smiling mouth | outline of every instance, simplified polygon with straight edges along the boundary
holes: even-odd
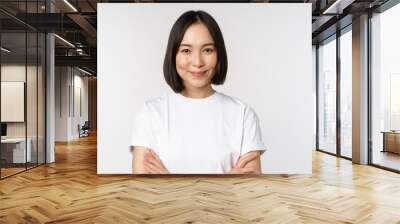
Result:
[[[202,77],[206,75],[206,71],[202,71],[204,72],[189,72],[193,75],[191,76],[198,77]]]

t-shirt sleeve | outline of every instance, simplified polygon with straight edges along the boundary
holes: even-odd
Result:
[[[154,149],[154,146],[155,142],[153,133],[152,129],[151,114],[147,104],[144,104],[137,114],[136,114],[133,125],[133,128],[131,140],[131,146],[140,146],[152,149]]]
[[[257,115],[251,107],[246,107],[244,114],[243,129],[243,137],[241,151],[241,155],[243,155],[251,151],[260,151],[262,155],[266,150],[266,147],[262,139],[262,135],[259,120]]]

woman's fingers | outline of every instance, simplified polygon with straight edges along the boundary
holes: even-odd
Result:
[[[163,164],[161,160],[157,154],[152,150],[150,150],[151,153],[156,160],[161,164]]]
[[[152,169],[152,171],[156,172],[157,173],[169,173],[162,162],[156,154],[150,150],[150,153],[145,156],[145,165],[149,165],[147,166]]]
[[[152,159],[153,160],[145,163],[145,167],[149,169],[149,172],[150,170],[152,174],[161,174],[168,173],[168,171],[161,166],[156,160]]]
[[[158,163],[161,167],[162,168],[166,169],[163,163],[157,154],[152,150],[150,150],[153,156],[153,157]]]
[[[251,152],[247,153],[239,158],[239,160],[235,166],[235,167],[242,168],[249,162],[253,160],[259,156],[259,155],[258,151],[254,151],[256,152]]]
[[[242,172],[245,174],[260,174],[260,172],[256,169],[252,167],[245,167],[247,168],[242,168],[241,171]]]
[[[158,169],[156,170],[162,171],[166,170],[162,163],[161,163],[158,161],[153,157],[149,157],[146,163],[151,165],[156,168]]]
[[[151,163],[145,163],[145,165],[144,165],[149,174],[158,174],[165,173],[165,171],[164,171],[158,167]]]
[[[164,170],[168,171],[159,157],[153,150],[150,150],[151,152],[154,156],[154,157],[159,163],[162,169],[166,169]]]
[[[157,168],[158,169],[162,169],[162,165],[151,155],[149,155],[145,160],[145,164],[149,164]]]
[[[234,168],[228,173],[231,174],[260,174],[260,172],[256,169],[253,167],[248,167],[244,168]]]

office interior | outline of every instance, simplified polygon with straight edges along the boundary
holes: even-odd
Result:
[[[1,106],[0,185],[5,186],[14,178],[24,177],[28,178],[34,170],[56,166],[58,161],[57,156],[65,156],[80,150],[80,141],[96,141],[97,122],[96,109],[97,105],[96,26],[97,3],[116,2],[128,4],[147,3],[160,3],[167,4],[174,1],[50,0],[1,0],[0,5],[0,40],[1,52],[0,56]],[[289,3],[307,3],[312,5],[312,46],[314,75],[315,117],[315,148],[312,156],[321,155],[334,158],[337,164],[347,161],[351,163],[350,169],[358,169],[359,165],[369,167],[368,172],[387,173],[399,177],[400,169],[400,66],[398,62],[400,47],[400,33],[398,27],[400,20],[400,2],[396,0],[271,0],[261,1],[234,1],[236,2],[262,4]],[[61,151],[70,144],[74,145],[66,151]],[[97,160],[94,153],[88,160]],[[71,168],[75,165],[71,160]]]
[[[64,142],[80,138],[89,133],[89,126],[92,133],[96,133],[96,58],[95,39],[87,38],[84,30],[67,15],[60,16],[62,12],[70,13],[70,5],[60,1],[38,1],[4,1],[0,3],[1,22],[0,26],[1,50],[1,115],[0,178],[2,179],[44,164],[55,162],[54,147],[55,142]],[[70,15],[74,18],[78,16],[77,20],[82,19],[82,15]],[[91,34],[96,35],[94,27]],[[94,10],[90,8],[89,13]]]

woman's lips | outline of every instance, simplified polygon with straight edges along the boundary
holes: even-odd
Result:
[[[202,71],[204,72],[189,72],[193,75],[191,76],[197,77],[201,77],[205,75],[206,73],[206,71]]]

